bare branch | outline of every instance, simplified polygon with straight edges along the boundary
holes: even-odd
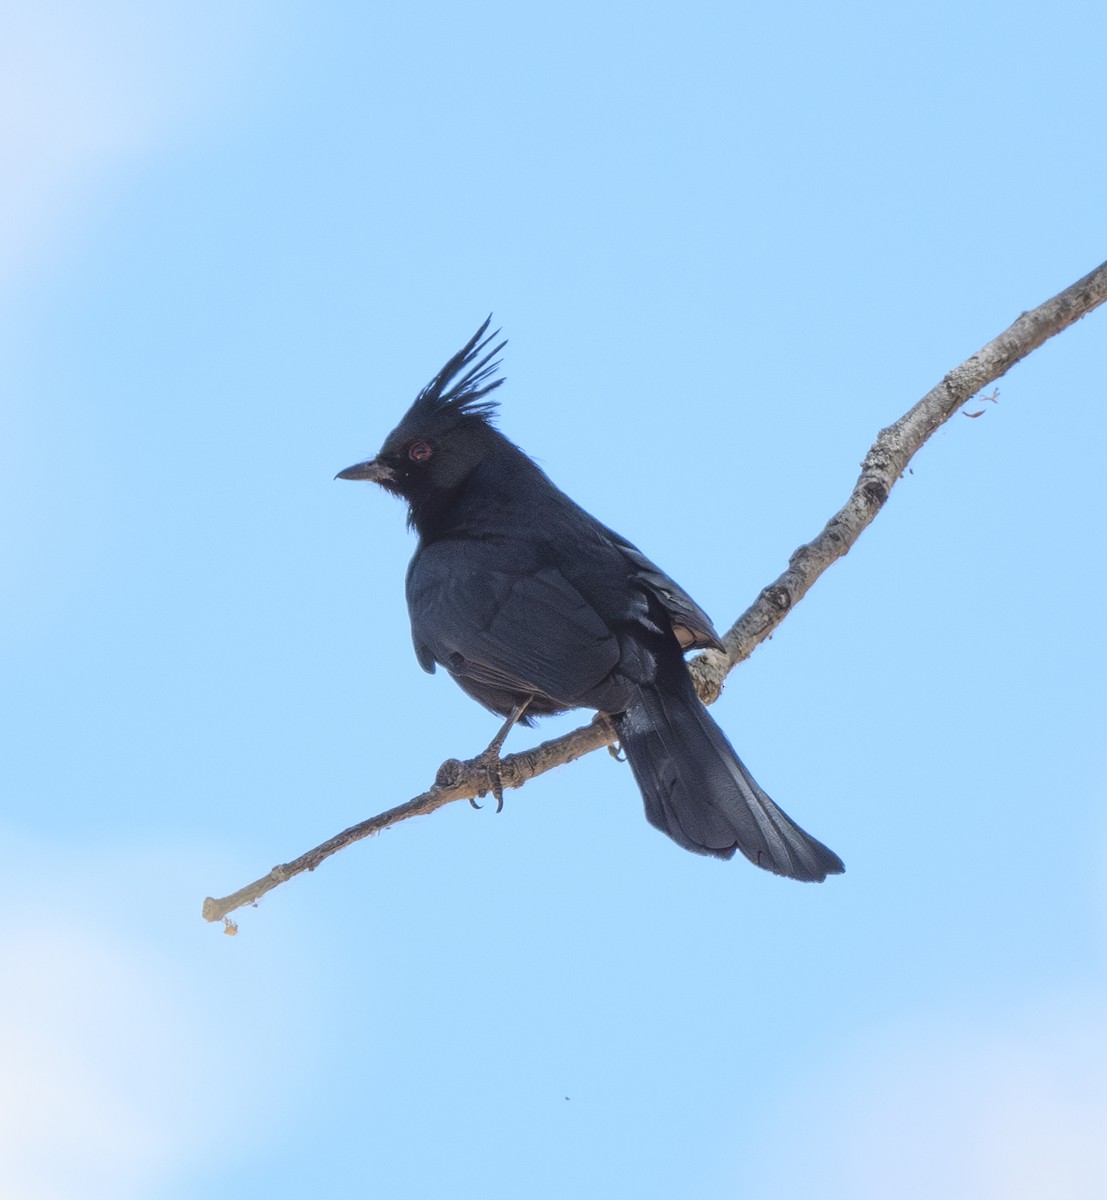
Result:
[[[898,421],[881,431],[864,459],[861,474],[845,504],[815,539],[795,550],[785,571],[764,590],[724,635],[725,652],[707,651],[690,664],[701,696],[710,704],[719,696],[726,674],[767,638],[831,563],[846,554],[886,501],[913,455],[965,402],[1037,348],[1107,300],[1107,262],[1053,298],[1019,317],[1008,329],[951,372]],[[447,803],[486,794],[490,786],[487,771],[475,758],[463,762],[450,758],[439,768],[434,786],[414,799],[348,828],[293,861],[274,867],[267,875],[225,898],[204,900],[203,917],[212,922],[257,899],[296,874],[312,870],[338,850],[408,818],[433,812]],[[616,740],[611,724],[601,716],[583,728],[502,759],[501,776],[504,789],[521,787],[526,781]]]

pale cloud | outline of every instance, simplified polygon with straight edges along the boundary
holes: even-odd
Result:
[[[203,0],[188,6],[109,2],[92,5],[43,0],[34,4],[5,4],[0,13],[0,298],[26,270],[63,248],[67,237],[110,196],[111,186],[138,157],[220,108],[249,75],[249,50],[259,42],[244,7],[219,5]]]
[[[1107,997],[1044,996],[1017,1014],[997,1012],[993,1019],[939,1020],[913,1019],[858,1041],[831,1069],[818,1073],[765,1117],[771,1130],[759,1179],[766,1189],[748,1194],[786,1198],[817,1193],[825,1200],[888,1200],[1042,1200],[1091,1200],[1107,1195]],[[775,1184],[770,1183],[770,1164],[785,1165]]]
[[[156,970],[100,932],[72,920],[65,924],[28,920],[23,927],[0,936],[0,954],[7,982],[0,999],[0,1194],[13,1200],[58,1200],[75,1196],[125,1199],[150,1195],[151,1184],[193,1153],[197,1132],[182,1117],[178,1097],[195,1091],[195,1071],[190,1060],[197,1036]]]
[[[230,1156],[245,1161],[281,1136],[289,1098],[301,1084],[302,1064],[286,1062],[282,1054],[315,998],[310,986],[291,980],[279,989],[257,987],[258,946],[230,940],[199,920],[196,856],[181,848],[85,846],[81,849],[26,839],[0,826],[7,862],[0,884],[0,1192],[4,1200],[139,1200],[178,1191],[182,1180],[217,1172]]]

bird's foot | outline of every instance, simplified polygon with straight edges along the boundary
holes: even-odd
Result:
[[[503,781],[502,777],[500,751],[508,734],[517,721],[523,716],[533,697],[527,696],[517,704],[495,737],[485,750],[472,761],[478,767],[483,768],[487,775],[489,783],[489,789],[497,801],[496,812],[501,812],[503,808]],[[470,804],[476,808],[482,807],[470,798]]]
[[[483,770],[487,776],[489,784],[489,789],[496,800],[496,813],[502,812],[503,807],[503,782],[501,770],[502,761],[499,752],[500,747],[495,742],[473,760],[474,765]],[[475,808],[482,808],[474,799],[470,799],[470,804]]]
[[[606,748],[609,754],[618,761],[622,763],[626,760],[621,748],[621,744],[618,739],[618,731],[610,716],[599,711],[591,722],[601,727],[611,740]]]

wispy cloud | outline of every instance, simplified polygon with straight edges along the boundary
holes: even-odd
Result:
[[[818,1193],[827,1200],[886,1200],[930,1200],[938,1195],[953,1200],[1086,1200],[1107,1194],[1107,1022],[1103,997],[1046,996],[1019,1014],[1007,1013],[977,1022],[912,1020],[859,1041],[832,1069],[809,1079],[765,1120],[774,1129],[761,1160],[765,1190],[749,1193],[781,1198]],[[788,1163],[770,1190],[770,1164]]]
[[[181,1162],[194,1148],[196,1130],[180,1113],[182,1098],[195,1091],[196,1032],[156,970],[103,933],[68,920],[65,928],[54,922],[32,921],[0,938],[7,982],[0,999],[0,1195],[17,1200],[60,1200],[64,1197],[138,1197],[151,1194],[151,1184]]]
[[[300,1068],[281,1054],[315,997],[311,987],[290,978],[280,989],[258,988],[252,947],[229,942],[201,922],[193,902],[197,869],[189,851],[148,846],[73,848],[26,839],[3,828],[7,867],[0,882],[0,953],[4,983],[0,991],[0,1195],[6,1200],[143,1200],[177,1191],[182,1180],[218,1171],[228,1155],[245,1162],[281,1137],[287,1092],[300,1086]]]
[[[0,225],[0,297],[22,273],[64,244],[64,236],[101,203],[124,166],[204,114],[212,113],[249,74],[241,69],[250,43],[244,18],[229,19],[221,6],[202,1],[192,6],[152,6],[120,1],[87,6],[56,0],[29,5],[6,5],[0,19],[0,188],[4,217]]]

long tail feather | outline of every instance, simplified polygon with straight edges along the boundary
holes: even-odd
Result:
[[[756,783],[696,694],[682,662],[679,672],[667,672],[663,683],[638,686],[635,701],[616,720],[621,743],[643,796],[647,819],[681,846],[693,852],[729,859],[738,849],[753,863],[777,874],[804,881],[823,881],[827,875],[845,871],[838,856],[795,824]]]

